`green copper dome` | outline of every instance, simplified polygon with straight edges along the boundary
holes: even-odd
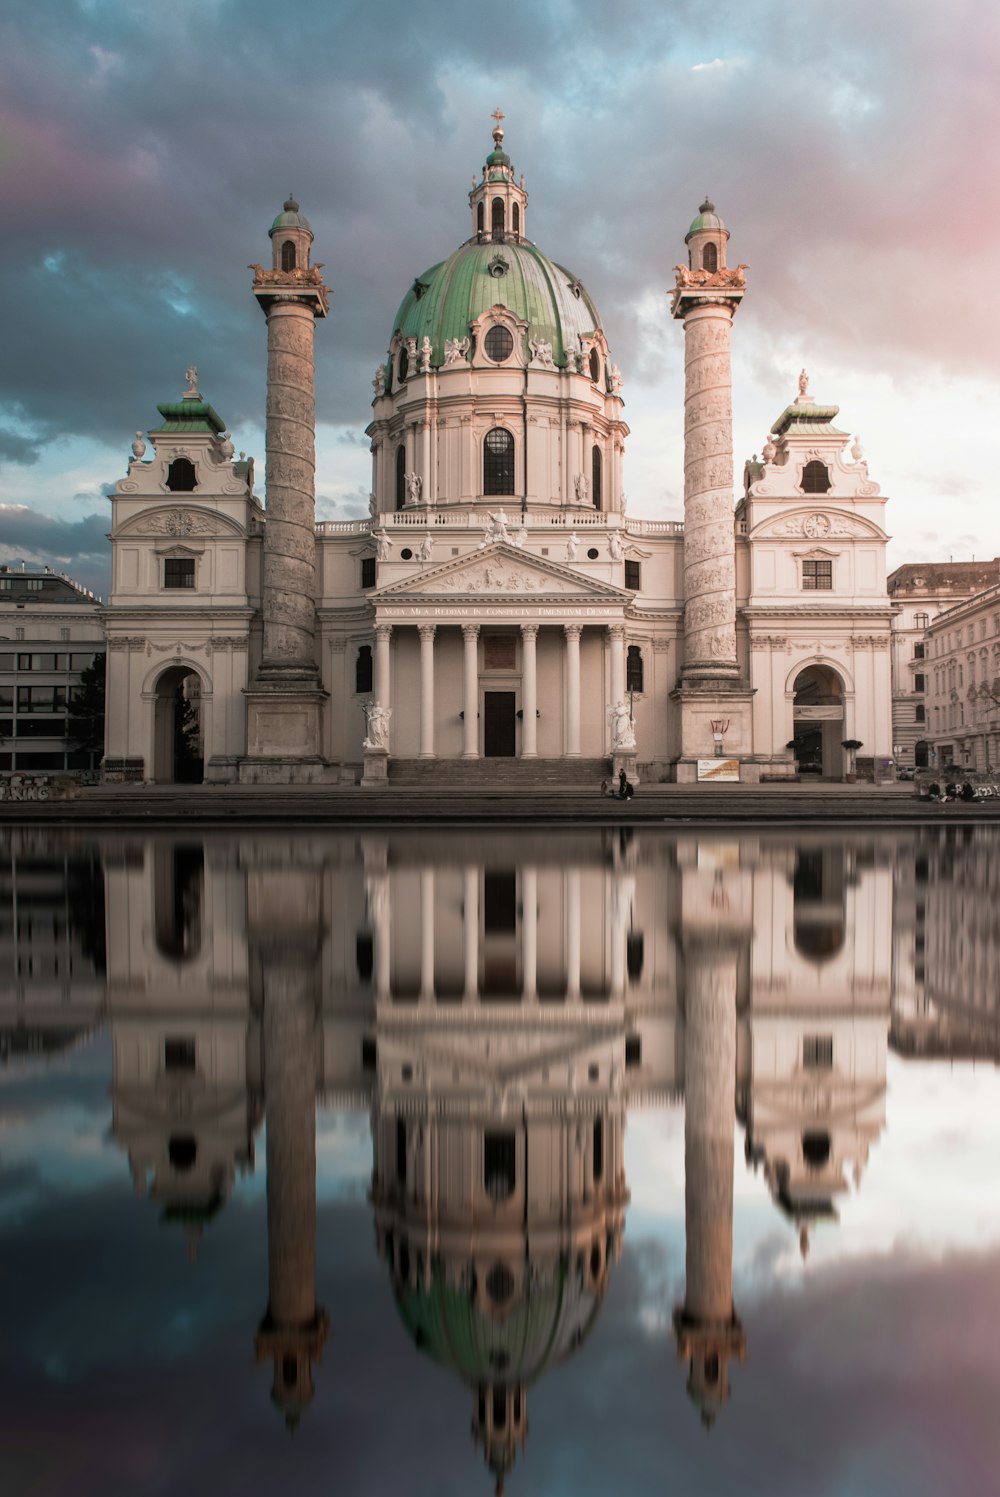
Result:
[[[284,228],[297,228],[311,232],[311,227],[304,215],[300,213],[298,203],[291,194],[284,204],[283,210],[274,220],[268,235],[271,235],[277,230]]]
[[[592,1327],[601,1303],[592,1290],[583,1287],[567,1267],[556,1268],[549,1283],[533,1283],[520,1301],[500,1320],[481,1312],[465,1290],[449,1284],[441,1264],[435,1266],[430,1289],[405,1289],[397,1295],[397,1307],[412,1339],[433,1358],[472,1385],[494,1381],[531,1383],[548,1367],[558,1364],[580,1344]]]
[[[706,230],[725,231],[725,226],[721,218],[717,215],[714,204],[706,197],[699,210],[699,215],[692,221],[687,237],[698,232]]]
[[[416,337],[418,348],[426,335],[432,344],[432,365],[439,368],[444,362],[446,340],[467,338],[470,323],[498,303],[528,324],[526,339],[537,338],[550,342],[555,363],[565,367],[567,342],[576,348],[578,336],[592,334],[601,327],[600,317],[587,291],[572,273],[547,258],[531,242],[468,241],[446,260],[421,275],[404,298],[392,326],[404,337]]]

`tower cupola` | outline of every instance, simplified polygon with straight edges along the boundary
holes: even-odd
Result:
[[[504,116],[498,108],[492,116],[495,122],[493,133],[494,148],[487,157],[483,167],[481,179],[474,179],[469,197],[472,214],[472,236],[478,242],[499,241],[519,242],[524,238],[527,196],[522,179],[517,184],[509,156],[503,149],[504,132],[501,123]]]
[[[729,232],[715,210],[715,205],[706,197],[685,238],[689,253],[689,268],[693,271],[704,271],[711,274],[726,267],[726,245],[729,238]]]
[[[285,201],[283,209],[275,219],[269,231],[273,249],[273,268],[281,272],[310,269],[310,254],[314,236],[309,222],[300,211],[298,203],[291,194]]]

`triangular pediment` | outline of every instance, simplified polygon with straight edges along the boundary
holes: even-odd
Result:
[[[502,542],[495,542],[475,552],[439,565],[426,564],[421,571],[377,590],[375,597],[380,600],[404,597],[484,597],[499,598],[520,597],[537,599],[568,598],[625,603],[632,596],[623,589],[590,577],[572,568]]]

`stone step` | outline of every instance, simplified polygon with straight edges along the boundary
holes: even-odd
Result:
[[[432,787],[522,787],[552,785],[598,785],[601,779],[611,777],[610,759],[551,759],[488,758],[476,760],[389,759],[388,778],[393,786]]]

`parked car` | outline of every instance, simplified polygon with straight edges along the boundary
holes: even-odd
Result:
[[[915,777],[916,769],[912,766],[904,766],[897,769],[897,780],[902,781],[912,781]]]

